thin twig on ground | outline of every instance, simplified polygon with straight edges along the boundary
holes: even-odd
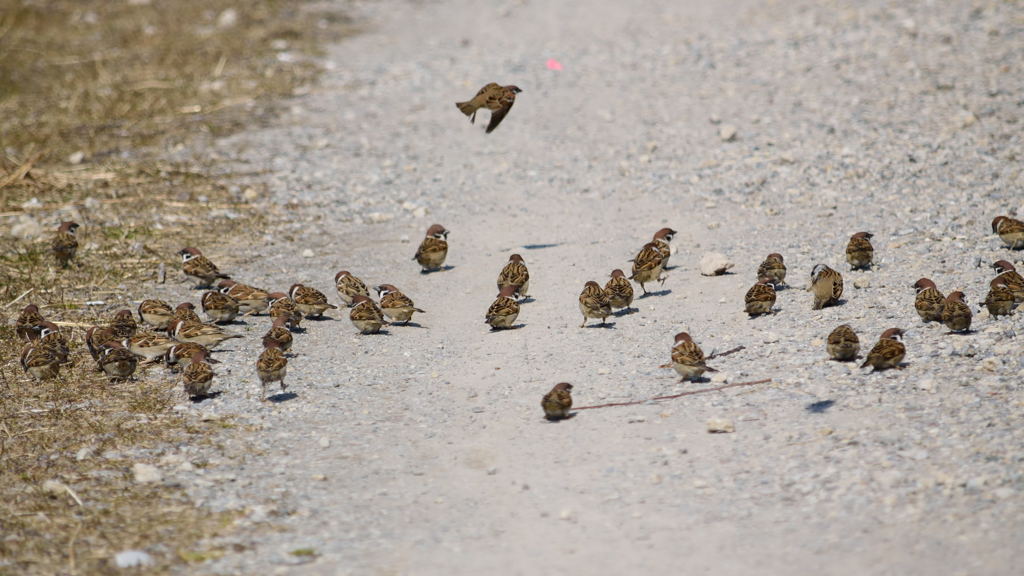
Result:
[[[729,350],[719,353],[713,353],[706,358],[708,360],[729,355],[743,350],[746,348],[741,345]]]
[[[654,397],[650,399],[615,403],[610,403],[574,408],[574,410],[584,410],[622,406],[638,405],[653,401],[669,400],[687,396],[724,390],[730,388],[748,386],[772,382],[771,378],[754,381],[733,383],[710,388],[694,390],[672,395]]]

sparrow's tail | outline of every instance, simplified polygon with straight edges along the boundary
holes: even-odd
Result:
[[[470,101],[464,102],[456,102],[455,104],[459,110],[467,116],[471,116],[475,111],[475,109],[472,105]]]

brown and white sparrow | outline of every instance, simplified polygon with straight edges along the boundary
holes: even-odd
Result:
[[[624,272],[620,269],[616,269],[612,271],[609,279],[604,288],[605,291],[608,296],[610,306],[614,309],[625,309],[628,314],[630,307],[634,298],[634,290],[631,283],[625,276]]]
[[[860,350],[859,340],[853,329],[847,324],[843,324],[834,329],[829,335],[827,339],[827,351],[831,359],[844,362],[855,360]]]
[[[370,295],[367,287],[363,281],[356,277],[346,270],[341,270],[335,276],[335,283],[337,292],[342,301],[348,306],[352,306],[354,296],[360,295],[369,298]]]
[[[182,371],[182,380],[186,394],[191,398],[196,398],[206,396],[212,384],[213,379],[215,375],[211,365],[207,362],[208,355],[201,350],[193,351],[189,364]]]
[[[183,249],[178,253],[182,258],[182,269],[185,275],[194,278],[199,281],[196,288],[209,288],[216,280],[224,278],[229,278],[229,276],[220,272],[217,266],[194,247],[188,247]]]
[[[675,337],[671,353],[671,365],[683,380],[695,381],[700,378],[705,371],[716,372],[717,370],[706,365],[704,353],[698,345],[694,342],[689,334],[685,332],[680,332]]]
[[[285,326],[287,322],[287,318],[281,316],[273,319],[272,327],[263,336],[262,341],[264,348],[272,344],[278,346],[283,352],[287,352],[291,349],[293,342],[293,336],[290,330]]]
[[[38,338],[40,333],[40,325],[46,320],[39,311],[38,305],[30,304],[23,308],[15,323],[15,331],[17,336],[21,339],[25,341],[33,340]]]
[[[448,246],[446,239],[449,231],[439,224],[435,224],[430,226],[413,259],[417,261],[425,272],[437,270],[441,269],[447,256]]]
[[[108,327],[112,329],[115,336],[119,340],[133,336],[138,329],[138,325],[133,316],[130,310],[125,309],[116,312],[113,319],[108,323]]]
[[[189,302],[183,302],[176,306],[174,312],[174,317],[172,321],[175,319],[189,322],[202,323],[201,319],[195,311],[195,306]],[[168,325],[171,324],[169,320]]]
[[[111,382],[116,381],[126,381],[131,379],[138,366],[138,357],[116,342],[111,342],[104,346],[98,362],[100,368],[107,376]]]
[[[915,306],[916,311],[924,322],[929,322],[933,321],[942,322],[942,313],[944,305],[945,297],[937,288],[934,282],[927,278],[921,278],[912,286],[916,289]]]
[[[757,278],[767,278],[774,286],[784,285],[787,271],[782,255],[778,253],[770,253],[759,266],[757,270]]]
[[[516,95],[522,91],[515,85],[503,86],[493,82],[483,86],[471,100],[463,102],[456,102],[456,106],[461,112],[470,117],[471,123],[475,123],[475,117],[478,110],[482,108],[492,111],[486,133],[492,132],[501,122],[515,102]]]
[[[861,368],[870,366],[876,371],[899,367],[905,355],[905,347],[902,341],[903,331],[897,328],[889,328],[882,333],[879,340],[869,352]]]
[[[158,330],[164,330],[169,322],[174,318],[174,310],[167,302],[157,299],[148,299],[141,302],[137,310],[138,316],[142,322]]]
[[[103,348],[110,342],[117,342],[117,338],[113,330],[106,326],[93,326],[87,330],[85,339],[87,347],[92,357],[99,367],[98,363],[102,353]]]
[[[217,291],[207,291],[202,295],[201,302],[202,310],[209,320],[215,323],[227,323],[232,321],[239,315],[240,309],[239,302],[230,295]]]
[[[744,299],[745,303],[745,312],[752,317],[761,315],[770,314],[776,301],[776,292],[773,284],[767,277],[761,277],[747,292]]]
[[[859,232],[852,235],[846,248],[846,258],[851,267],[851,270],[866,269],[870,269],[873,261],[873,247],[870,240],[874,235],[868,232]]]
[[[130,337],[119,340],[119,343],[127,350],[136,355],[144,358],[146,363],[151,363],[156,361],[163,356],[175,344],[175,340],[149,332],[142,331]]]
[[[972,313],[970,307],[967,305],[964,293],[960,291],[954,291],[947,296],[945,300],[942,315],[942,321],[952,332],[966,332],[970,330],[972,319]]]
[[[385,323],[383,314],[377,304],[367,297],[360,295],[353,296],[353,305],[349,312],[350,319],[354,326],[363,334],[369,334],[379,332]]]
[[[48,321],[43,321],[39,326],[40,331],[38,341],[40,345],[50,348],[56,355],[62,364],[69,363],[69,359],[70,349],[67,341],[57,325]]]
[[[998,234],[1001,240],[1011,249],[1017,250],[1024,248],[1024,222],[1007,216],[997,216],[991,223],[993,233]]]
[[[508,261],[499,274],[497,281],[498,291],[505,286],[512,286],[516,289],[516,293],[518,297],[524,298],[528,297],[529,283],[530,278],[529,272],[521,255],[517,254],[512,254]]]
[[[63,268],[67,268],[70,262],[75,256],[79,245],[76,236],[76,232],[80,225],[71,221],[66,221],[61,223],[52,241],[51,246],[54,256],[58,264]]]
[[[1016,270],[1013,264],[1005,260],[1000,260],[992,264],[998,275],[997,278],[1003,282],[1009,290],[1013,292],[1015,301],[1020,302],[1024,301],[1024,278]]]
[[[297,310],[306,317],[322,317],[325,311],[329,309],[337,309],[337,306],[328,303],[326,295],[314,288],[295,283],[289,290],[289,295],[295,303]]]
[[[1014,294],[1007,286],[1004,280],[997,277],[990,282],[990,290],[987,295],[984,303],[990,314],[994,317],[1013,314],[1012,312],[1015,302]]]
[[[546,419],[550,421],[556,421],[569,418],[572,405],[571,391],[574,385],[567,383],[558,383],[548,393],[543,396],[541,403]]]
[[[667,227],[659,230],[653,236],[652,242],[658,245],[663,255],[662,264],[663,269],[667,270],[670,257],[671,257],[672,253],[670,242],[672,241],[677,231]]]
[[[585,285],[578,299],[579,303],[579,308],[584,317],[583,322],[580,327],[585,327],[588,318],[598,318],[601,320],[600,325],[605,325],[607,316],[611,315],[611,308],[609,298],[607,294],[596,281],[588,281]]]
[[[287,360],[281,348],[275,343],[272,343],[266,347],[259,357],[256,364],[257,373],[261,383],[262,399],[266,400],[267,394],[266,388],[268,384],[279,381],[282,393],[287,387],[284,379],[287,372]]]
[[[493,303],[489,307],[485,316],[485,322],[491,326],[493,330],[511,328],[516,320],[520,309],[519,305],[515,298],[515,287],[507,286],[501,289]]]
[[[383,284],[374,288],[379,294],[380,309],[393,322],[408,323],[411,319],[414,312],[424,313],[424,311],[415,307],[413,301],[406,296],[394,286],[389,284]]]
[[[243,314],[259,314],[266,311],[271,299],[268,293],[263,290],[228,279],[219,282],[218,287],[221,292],[233,298],[238,302],[239,308],[239,312]]]
[[[45,380],[54,378],[58,376],[61,362],[58,356],[51,348],[38,343],[38,341],[34,341],[25,345],[22,351],[20,359],[23,370],[37,380]]]
[[[173,372],[180,372],[187,368],[196,352],[201,352],[205,358],[206,362],[211,364],[219,362],[210,358],[210,350],[199,344],[188,342],[175,342],[167,351],[165,357],[165,365]]]
[[[290,329],[295,330],[300,329],[301,321],[303,320],[303,316],[289,295],[279,292],[275,292],[270,294],[271,301],[269,314],[273,320],[280,317],[286,318],[286,323]]]
[[[229,334],[219,327],[215,325],[181,321],[176,319],[169,324],[168,331],[172,338],[179,342],[193,342],[202,345],[208,349],[212,350],[227,339],[242,338],[239,334]]]
[[[811,284],[808,289],[814,295],[813,304],[813,309],[818,310],[828,306],[837,305],[843,292],[843,280],[840,273],[823,264],[817,264],[813,269],[811,275]]]
[[[645,287],[645,283],[656,281],[664,282],[662,275],[665,254],[657,243],[652,242],[645,245],[633,260],[631,279],[639,283],[644,295],[648,293]]]

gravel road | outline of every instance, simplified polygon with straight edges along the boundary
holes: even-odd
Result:
[[[624,2],[442,0],[367,2],[348,6],[364,32],[331,49],[323,84],[295,101],[275,126],[222,139],[204,153],[229,159],[231,168],[260,171],[267,210],[287,210],[294,217],[254,246],[208,246],[203,251],[240,281],[280,290],[301,281],[334,296],[333,274],[345,268],[372,284],[394,283],[426,311],[413,325],[362,337],[339,312],[297,336],[286,401],[260,404],[253,365],[267,320],[250,320],[236,352],[220,354],[219,398],[179,408],[239,423],[211,448],[186,447],[165,457],[167,478],[189,484],[201,506],[244,510],[238,534],[209,544],[232,551],[201,566],[207,573],[370,574],[1012,574],[1024,564],[1023,314],[997,320],[977,311],[997,259],[1021,260],[989,232],[995,214],[1024,214],[1021,117],[1024,89],[1024,22],[1019,3],[996,1],[905,2],[874,0],[853,3],[662,0]],[[665,287],[608,327],[580,329],[576,298],[587,279],[603,282],[664,225],[679,230]],[[866,352],[886,327],[908,328],[906,368],[876,374],[826,359],[824,337],[841,322],[853,325]],[[524,255],[535,301],[523,304],[519,329],[490,333],[483,321],[499,270],[513,251]],[[972,335],[949,335],[943,326],[921,324],[913,308],[913,281],[927,275],[946,293],[962,288],[976,312]],[[538,400],[557,381],[572,381],[577,406],[651,398],[720,384],[769,378],[770,383],[634,406],[588,410],[559,425],[544,422]],[[493,134],[471,124],[452,105],[491,81],[522,87],[516,105]],[[742,298],[769,251],[785,255],[791,288],[779,291],[776,315],[748,320]],[[746,347],[710,363],[720,370],[709,383],[680,383],[667,363],[674,333],[686,329],[707,352]],[[436,221],[450,229],[449,270],[424,276],[410,259],[425,229]],[[816,263],[828,263],[846,276],[845,304],[814,312],[805,285]],[[877,266],[852,273],[842,257],[847,238],[862,229],[874,233]],[[707,252],[723,252],[735,265],[730,275],[702,278],[698,261]],[[732,419],[735,433],[707,434],[708,418]]]

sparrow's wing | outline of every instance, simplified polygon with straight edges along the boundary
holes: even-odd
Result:
[[[514,103],[514,99],[513,101],[508,101],[501,107],[493,111],[487,128],[485,133],[490,133],[498,126],[509,111]]]

